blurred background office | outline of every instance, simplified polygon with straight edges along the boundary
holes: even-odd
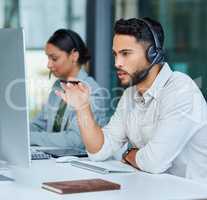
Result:
[[[26,41],[26,60],[29,77],[30,109],[30,115],[33,116],[41,109],[43,102],[45,102],[54,79],[48,80],[47,58],[44,52],[44,46],[48,38],[56,29],[63,28],[69,28],[77,31],[86,42],[92,55],[92,59],[90,63],[87,67],[88,72],[95,77],[101,86],[109,90],[108,96],[111,100],[108,103],[109,108],[108,112],[109,116],[113,113],[116,103],[122,92],[118,84],[114,67],[111,46],[112,48],[113,25],[116,20],[120,18],[125,18],[149,16],[160,21],[164,28],[166,35],[165,44],[167,59],[173,69],[189,74],[194,79],[201,89],[206,99],[207,97],[207,0],[43,0],[0,0],[0,27],[22,27],[25,29]]]

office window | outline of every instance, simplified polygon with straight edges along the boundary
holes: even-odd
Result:
[[[26,66],[28,70],[29,76],[29,100],[30,116],[32,117],[41,109],[42,105],[47,99],[49,92],[54,81],[53,77],[50,81],[48,78],[47,62],[47,58],[44,52],[44,47],[46,42],[51,35],[56,30],[60,28],[68,28],[72,29],[76,31],[80,34],[83,39],[85,39],[86,9],[86,0],[60,0],[56,1],[52,0],[5,0],[0,0],[0,27],[23,27],[25,32],[26,40]]]
[[[0,0],[0,27],[6,27],[4,28],[14,27],[18,27],[20,25],[19,20],[19,0]]]
[[[81,0],[77,1],[73,0],[61,0],[55,1],[47,0],[41,1],[43,0],[19,0],[20,2],[19,6],[20,18],[21,26],[24,27],[26,34],[26,42],[27,48],[32,49],[41,49],[47,40],[50,35],[57,29],[62,28],[70,28],[75,30],[85,39],[85,0]]]
[[[72,29],[76,31],[85,39],[85,12],[86,0],[81,0],[77,1],[73,0],[63,0],[55,1],[47,0],[43,1],[39,0],[20,0],[20,21],[22,26],[25,30],[27,51],[27,57],[26,61],[28,66],[29,71],[30,95],[30,102],[31,118],[41,109],[42,105],[47,99],[50,90],[53,83],[55,79],[54,76],[50,81],[48,77],[47,58],[43,49],[47,40],[52,34],[56,30],[60,28],[68,28]]]

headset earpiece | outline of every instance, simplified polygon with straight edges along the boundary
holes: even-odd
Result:
[[[144,22],[144,24],[146,24],[153,37],[154,41],[154,44],[150,46],[149,47],[146,52],[146,56],[151,65],[158,64],[164,61],[164,52],[162,48],[156,32],[154,30],[152,26],[149,22],[144,19],[140,19],[140,21]]]
[[[147,58],[150,63],[154,63],[153,62],[157,56],[158,53],[157,52],[155,46],[149,46],[149,47],[146,52],[146,56]]]
[[[161,49],[159,49],[154,46],[150,46],[147,50],[146,54],[147,58],[151,65],[152,63],[153,65],[156,64],[162,63],[164,60],[164,51]]]

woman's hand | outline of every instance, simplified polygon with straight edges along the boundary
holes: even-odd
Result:
[[[89,105],[89,101],[90,95],[89,88],[85,85],[83,83],[79,82],[78,84],[74,84],[70,83],[65,84],[63,83],[61,84],[65,92],[57,91],[55,92],[58,97],[59,95],[62,99],[76,110],[82,109],[87,106]],[[70,79],[70,81],[75,81],[75,79]]]

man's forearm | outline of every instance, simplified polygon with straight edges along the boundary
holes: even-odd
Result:
[[[90,105],[86,105],[88,106],[84,106],[84,108],[80,109],[77,110],[77,114],[78,122],[79,126],[83,141],[85,145],[88,152],[90,153],[94,153],[98,152],[101,148],[104,142],[104,138],[102,130],[100,126],[95,122],[92,111],[91,110]]]

